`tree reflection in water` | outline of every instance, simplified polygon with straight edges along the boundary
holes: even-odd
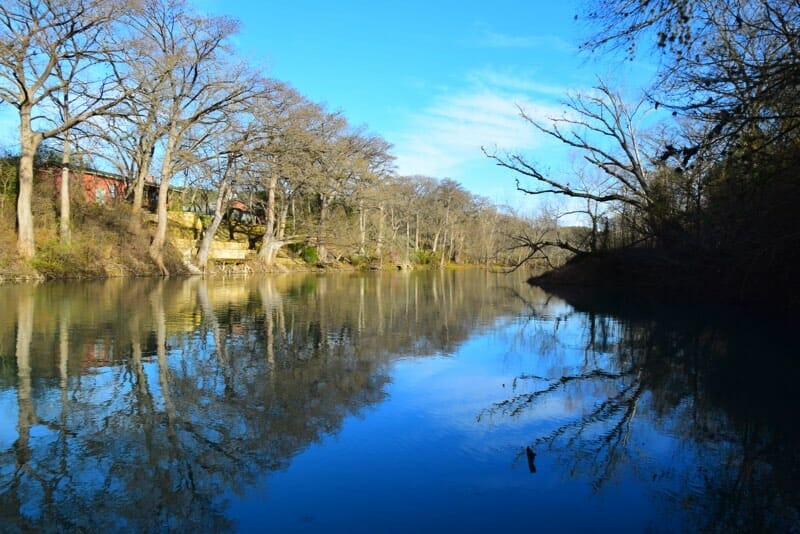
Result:
[[[497,314],[518,309],[493,290],[496,275],[480,274],[479,288],[455,285],[452,273],[402,274],[347,277],[293,276],[214,282],[203,280],[113,280],[95,283],[0,287],[0,302],[16,303],[0,308],[0,404],[16,411],[0,415],[0,531],[161,531],[226,531],[236,527],[226,515],[226,496],[240,493],[267,472],[285,468],[293,456],[341,427],[343,420],[384,399],[389,359],[406,355],[448,353],[480,326],[492,324]]]
[[[800,430],[794,425],[799,404],[797,352],[787,333],[764,328],[766,320],[738,313],[722,318],[685,308],[665,310],[663,306],[637,308],[595,296],[569,295],[574,308],[554,316],[546,307],[548,296],[534,292],[538,300],[516,294],[529,311],[523,331],[533,335],[529,341],[547,364],[542,372],[520,375],[514,380],[511,396],[491,406],[477,417],[520,417],[554,403],[568,407],[581,406],[523,446],[521,455],[551,455],[572,477],[588,480],[597,493],[606,485],[632,475],[646,482],[666,505],[689,513],[695,529],[721,531],[797,531],[800,527]],[[651,429],[672,437],[681,453],[677,456],[659,458]],[[574,336],[561,334],[567,323],[578,325],[582,332],[576,346]]]
[[[232,528],[220,500],[226,491],[236,490],[263,472],[284,467],[294,453],[341,425],[342,418],[381,398],[384,380],[379,361],[354,354],[349,358],[334,357],[349,345],[339,344],[311,316],[295,317],[288,330],[271,281],[262,281],[256,294],[236,287],[220,288],[213,305],[205,281],[191,280],[181,284],[163,282],[102,285],[101,292],[76,299],[66,287],[50,290],[57,295],[42,295],[29,288],[13,289],[16,305],[15,336],[15,376],[3,376],[4,389],[11,385],[18,395],[17,439],[3,454],[0,487],[0,530],[153,530],[220,531]],[[39,305],[52,297],[71,304],[51,309]],[[269,331],[253,328],[254,323],[279,325]],[[38,365],[38,379],[32,379],[31,361]],[[58,366],[48,366],[52,354],[58,354]],[[96,322],[97,315],[108,314],[108,323]],[[34,319],[34,308],[47,311]],[[114,309],[125,309],[125,314],[113,315]]]

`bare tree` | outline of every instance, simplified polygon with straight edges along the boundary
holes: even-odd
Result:
[[[585,202],[604,204],[623,211],[627,208],[643,215],[642,238],[665,238],[667,233],[676,231],[668,208],[669,200],[664,198],[665,189],[657,178],[664,176],[653,171],[652,159],[642,147],[642,137],[636,126],[643,114],[643,100],[630,107],[619,95],[602,82],[596,88],[595,93],[573,97],[566,102],[566,114],[552,119],[552,125],[541,124],[521,110],[521,115],[537,130],[580,152],[586,163],[600,171],[600,177],[594,180],[554,177],[547,174],[538,166],[519,154],[500,154],[483,149],[486,154],[500,166],[533,180],[533,186],[525,186],[517,178],[517,190],[532,195],[553,195],[581,200]]]
[[[316,226],[314,239],[318,257],[322,262],[328,259],[331,234],[329,226],[332,209],[337,203],[343,205],[350,201],[361,187],[391,173],[392,158],[388,152],[390,145],[384,140],[377,136],[365,133],[363,128],[352,128],[339,112],[327,112],[320,107],[312,124],[313,141],[310,147],[312,163],[306,176],[308,190],[316,196]]]
[[[379,213],[375,254],[380,258],[384,241],[383,225],[388,202],[392,214],[395,214],[399,199],[392,195],[394,190],[391,178],[394,173],[393,158],[390,154],[391,145],[379,136],[356,131],[347,138],[353,151],[350,164],[351,178],[347,195],[358,213],[358,253],[362,256],[366,254],[367,234],[367,214],[370,209],[377,209]],[[396,228],[392,225],[396,233]]]
[[[216,198],[213,217],[210,225],[206,229],[197,252],[195,260],[196,266],[205,271],[212,242],[222,220],[232,193],[241,177],[248,170],[257,154],[258,147],[263,143],[264,133],[249,111],[238,114],[231,113],[227,121],[228,131],[221,138],[221,144],[213,158],[212,165],[218,167],[208,174],[218,177],[211,185],[216,191]],[[253,100],[259,100],[267,94],[268,90],[264,87]]]
[[[311,186],[317,197],[318,203],[318,213],[315,239],[318,258],[322,261],[326,260],[328,255],[329,221],[331,206],[345,192],[346,182],[353,176],[348,167],[349,157],[353,155],[345,137],[348,126],[346,119],[339,113],[325,113],[316,130],[317,136],[317,142],[315,152],[315,166],[317,170],[314,176],[315,180]]]
[[[109,60],[109,43],[113,43],[113,23],[127,9],[123,2],[102,0],[76,0],[68,2],[45,0],[11,0],[0,5],[0,101],[14,106],[18,111],[20,149],[19,172],[19,192],[17,206],[18,236],[17,250],[22,258],[32,258],[35,253],[32,210],[31,205],[34,175],[33,162],[36,151],[43,140],[59,136],[93,116],[106,112],[122,100],[126,93],[121,86],[116,64]],[[70,114],[59,121],[46,110],[52,96],[58,98],[70,86],[74,87],[79,79],[84,89],[70,101]]]
[[[171,180],[174,175],[194,164],[192,151],[214,134],[216,129],[221,128],[225,110],[240,103],[248,97],[250,89],[240,83],[236,72],[231,73],[222,57],[227,39],[239,28],[236,22],[225,17],[207,18],[194,15],[186,4],[180,0],[150,0],[139,16],[139,26],[148,43],[143,48],[151,63],[163,66],[163,83],[156,89],[162,100],[158,119],[163,127],[160,181],[158,193],[157,225],[150,248],[150,256],[164,275],[170,274],[164,263],[163,251],[167,234],[167,204]]]
[[[257,161],[259,172],[254,173],[254,184],[265,193],[264,216],[264,232],[258,258],[264,266],[271,267],[281,247],[286,245],[285,222],[289,207],[287,194],[289,187],[285,187],[279,215],[278,195],[281,182],[288,186],[291,182],[296,188],[308,177],[308,173],[313,167],[318,148],[315,129],[323,116],[321,108],[309,102],[292,88],[283,84],[274,83],[271,91],[256,103],[254,111],[255,121],[264,134],[253,156]]]
[[[166,130],[165,122],[161,118],[164,87],[169,72],[169,66],[160,61],[156,54],[152,53],[151,41],[145,32],[147,20],[134,12],[130,19],[130,26],[140,31],[132,40],[131,45],[126,51],[126,60],[130,66],[130,76],[134,81],[135,91],[123,103],[124,113],[110,117],[106,116],[95,119],[91,135],[103,142],[107,150],[98,152],[98,156],[108,161],[132,186],[132,212],[139,212],[145,204],[144,189],[147,179],[151,174],[151,168],[158,145]]]
[[[431,177],[418,175],[410,178],[412,184],[415,207],[414,220],[414,250],[418,253],[424,246],[428,232],[432,231],[435,225],[429,220],[436,211],[433,207],[434,192],[437,187],[437,180]],[[427,233],[424,229],[428,229]]]
[[[706,127],[692,138],[693,143],[667,150],[686,162],[699,153],[708,151],[718,156],[728,152],[739,153],[762,149],[771,144],[795,136],[800,123],[800,97],[796,82],[800,74],[800,48],[796,45],[800,31],[800,4],[791,0],[670,0],[643,2],[636,0],[588,0],[586,14],[597,30],[583,47],[593,50],[622,47],[633,56],[640,43],[649,43],[661,52],[662,59],[653,92],[654,102],[671,108],[700,122]],[[753,144],[754,134],[761,139]]]
[[[71,239],[70,216],[70,168],[71,154],[72,144],[71,133],[68,129],[63,135],[62,156],[62,168],[60,190],[59,231],[60,240],[63,245],[68,245]],[[69,100],[71,85],[69,80],[64,80],[65,84],[63,92],[63,99],[54,98],[54,100],[61,114],[62,122],[68,122],[70,115],[70,104]],[[57,65],[57,71],[61,72],[60,65]]]
[[[461,184],[451,179],[444,179],[438,183],[432,193],[432,214],[434,221],[434,234],[431,249],[433,253],[439,252],[439,266],[444,267],[446,263],[450,261],[454,240],[454,236],[458,223],[459,212],[467,207],[471,196],[463,188]]]
[[[222,221],[238,173],[236,169],[238,160],[242,155],[237,146],[232,146],[231,148],[220,153],[214,162],[198,166],[200,171],[205,172],[208,168],[208,174],[212,176],[216,175],[216,198],[214,206],[214,213],[211,222],[204,232],[195,257],[195,264],[201,271],[205,272],[213,239]]]

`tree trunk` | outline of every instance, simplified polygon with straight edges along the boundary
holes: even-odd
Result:
[[[276,227],[275,202],[275,190],[277,186],[277,174],[273,174],[271,178],[268,190],[266,215],[265,230],[261,248],[259,252],[259,260],[266,266],[270,268],[273,264],[278,251],[283,244],[280,240],[276,239],[275,231]]]
[[[132,207],[132,212],[137,213],[141,211],[143,204],[144,188],[146,177],[146,173],[140,166],[137,170],[136,176],[134,180]]]
[[[291,199],[291,203],[292,225],[292,234],[295,235],[297,234],[296,215],[295,204],[295,200],[293,195],[292,195]]]
[[[211,223],[205,232],[197,253],[196,260],[196,265],[205,272],[207,265],[211,245],[218,228],[221,223],[224,211],[223,209],[227,202],[227,198],[230,191],[229,183],[223,179],[217,198],[215,205],[215,212]]]
[[[364,207],[363,199],[359,199],[359,250],[358,254],[361,256],[365,256],[366,230],[366,211]]]
[[[69,181],[70,173],[69,169],[71,148],[70,137],[70,130],[64,131],[64,139],[62,153],[62,168],[60,188],[59,234],[61,246],[69,245],[71,238],[70,203],[70,186]],[[69,121],[69,93],[68,88],[65,88],[63,97],[62,108],[65,123]]]
[[[465,235],[463,232],[459,234],[454,254],[454,261],[458,264],[462,263],[463,257],[463,252],[465,240]]]
[[[407,265],[409,262],[409,258],[410,236],[410,222],[408,218],[406,218],[406,228],[405,251],[405,256],[404,260]]]
[[[324,195],[320,195],[320,211],[318,231],[317,242],[317,254],[319,262],[325,262],[327,255],[326,236],[327,232],[328,200]]]
[[[35,256],[34,224],[31,204],[33,193],[34,167],[35,153],[43,138],[42,134],[32,130],[31,119],[31,107],[21,107],[20,112],[20,134],[19,189],[17,201],[17,229],[18,233],[17,250],[21,258],[29,260]]]
[[[149,249],[150,256],[158,267],[162,275],[169,276],[169,272],[164,263],[163,256],[163,251],[166,240],[167,228],[167,204],[172,167],[171,162],[175,141],[173,132],[170,133],[163,157],[161,171],[161,182],[159,186],[157,210],[157,226],[156,231]]]
[[[446,265],[448,258],[447,259],[448,253],[448,231],[449,230],[445,229],[442,239],[442,243],[439,267],[442,268]]]
[[[69,185],[70,173],[69,169],[70,157],[70,145],[69,132],[66,132],[63,146],[61,179],[60,190],[60,219],[59,223],[60,237],[60,241],[62,245],[69,245],[71,238],[70,209],[70,190]]]
[[[383,238],[385,214],[385,208],[383,202],[379,206],[378,232],[376,248],[376,255],[381,262],[382,260],[382,256]]]
[[[153,156],[156,145],[152,145],[148,153],[144,155],[138,166],[134,186],[134,195],[132,209],[133,213],[138,213],[141,209],[144,203],[144,188],[149,169]]]
[[[420,235],[419,224],[419,215],[418,211],[415,215],[415,238],[414,247],[415,251],[419,251],[419,239]]]
[[[397,240],[397,236],[398,226],[396,225],[394,207],[392,206],[389,211],[390,213],[390,227],[392,230],[392,236],[390,241],[392,245],[396,244]]]
[[[289,205],[284,197],[282,205],[281,213],[278,228],[278,234],[277,236],[279,240],[284,240],[287,221],[287,217],[289,208]]]
[[[446,265],[447,257],[447,246],[449,219],[449,203],[446,208],[445,214],[444,227],[444,234],[442,238],[442,247],[440,259],[440,268],[442,268]]]

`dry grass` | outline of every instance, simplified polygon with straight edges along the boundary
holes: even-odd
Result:
[[[38,277],[53,278],[92,278],[118,276],[145,276],[159,274],[148,253],[151,229],[148,224],[141,216],[133,214],[129,206],[125,204],[106,206],[74,201],[72,205],[72,232],[69,244],[62,244],[58,234],[58,220],[53,191],[38,185],[32,207],[35,222],[36,256],[31,262],[22,261],[16,255],[15,209],[8,209],[9,202],[5,202],[6,208],[0,214],[0,280],[15,280]],[[171,273],[182,273],[184,269],[179,253],[169,245],[165,251],[165,262]]]
[[[8,280],[17,280],[35,278],[37,273],[25,262],[19,260],[16,253],[15,214],[13,209],[8,209],[8,205],[12,202],[6,201],[4,210],[0,211],[0,282]]]

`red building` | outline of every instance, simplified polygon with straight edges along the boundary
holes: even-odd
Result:
[[[129,189],[134,187],[128,183],[123,176],[93,169],[70,168],[70,195],[73,200],[79,199],[83,190],[83,201],[106,205],[133,200],[128,197]],[[57,164],[50,164],[37,170],[37,175],[41,183],[52,184],[54,197],[58,197],[61,185],[62,167]],[[144,188],[143,208],[152,212],[156,212],[158,200],[159,185],[151,175],[145,179]],[[181,187],[170,187],[167,200],[169,204],[181,202],[183,197]],[[179,203],[176,209],[180,209]]]
[[[84,193],[84,201],[89,202],[95,202],[99,204],[109,204],[115,202],[120,202],[124,200],[127,192],[127,184],[122,176],[91,169],[70,169],[70,187],[73,198],[78,195],[81,188]],[[41,171],[52,178],[55,185],[55,192],[59,191],[61,186],[62,167],[53,166]]]

